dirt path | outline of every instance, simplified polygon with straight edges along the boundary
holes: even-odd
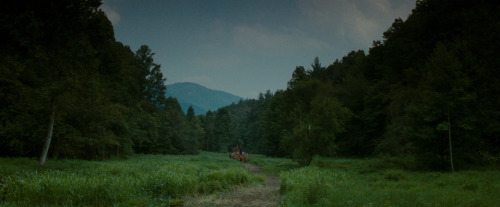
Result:
[[[280,177],[274,176],[266,175],[266,181],[264,185],[258,185],[247,187],[238,188],[230,192],[197,197],[195,198],[186,200],[183,206],[213,206],[224,207],[228,206],[235,207],[233,206],[250,207],[275,207],[279,205],[280,197],[279,199]],[[255,174],[262,174],[262,169],[255,165],[245,163],[244,166],[251,172]]]

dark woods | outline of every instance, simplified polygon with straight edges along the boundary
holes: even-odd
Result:
[[[0,155],[38,157],[43,149],[48,151],[49,157],[63,157],[85,159],[107,159],[111,157],[120,157],[136,153],[196,153],[199,148],[197,141],[201,134],[198,120],[188,120],[181,110],[177,100],[165,97],[165,80],[158,64],[153,61],[154,54],[147,46],[143,46],[134,53],[130,48],[115,40],[112,25],[103,12],[99,8],[101,2],[88,0],[62,1],[40,1],[2,1],[0,25],[2,46],[0,50],[1,87],[0,132]],[[46,140],[49,140],[47,147],[43,147]]]
[[[99,7],[100,1],[85,0],[57,1],[2,1],[0,21],[1,43],[0,56],[0,156],[40,157],[46,140],[51,139],[47,156],[86,159],[106,159],[140,153],[179,154],[193,154],[200,150],[227,152],[239,144],[248,152],[280,157],[290,157],[306,165],[316,156],[368,157],[375,156],[393,157],[397,164],[410,169],[441,170],[461,169],[495,163],[499,156],[500,116],[499,54],[500,6],[492,1],[448,0],[417,1],[416,6],[407,20],[397,19],[383,35],[383,41],[375,41],[369,51],[352,51],[343,58],[325,66],[316,57],[308,68],[299,66],[293,71],[287,89],[261,94],[258,99],[246,100],[200,116],[195,116],[192,108],[184,115],[177,100],[165,97],[165,78],[153,59],[154,53],[145,45],[135,52],[115,40],[111,24]]]
[[[353,51],[328,66],[323,66],[316,57],[308,70],[299,65],[294,71],[286,89],[272,94],[268,92],[257,100],[250,100],[227,107],[233,116],[235,138],[246,144],[248,151],[274,156],[295,158],[299,163],[308,164],[314,156],[368,157],[375,156],[393,157],[395,163],[409,169],[430,170],[445,170],[462,169],[483,165],[498,164],[500,127],[500,84],[500,61],[498,57],[500,46],[498,39],[500,32],[500,5],[491,1],[417,1],[416,7],[406,21],[397,18],[385,33],[383,41],[375,41],[367,54],[363,51]]]

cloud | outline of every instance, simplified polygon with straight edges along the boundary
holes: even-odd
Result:
[[[299,9],[303,18],[299,26],[314,31],[319,35],[324,35],[328,34],[338,41],[345,41],[350,45],[354,45],[360,47],[365,48],[370,46],[373,40],[381,38],[383,32],[391,25],[395,18],[401,17],[404,19],[410,13],[414,0],[405,0],[405,3],[397,2],[392,2],[388,0],[358,0],[354,1],[348,0],[299,0]]]
[[[317,39],[311,38],[299,30],[291,28],[283,28],[277,29],[266,27],[259,23],[251,25],[239,25],[232,28],[230,35],[231,35],[232,43],[236,45],[236,47],[257,53],[280,55],[278,54],[286,55],[303,50],[319,50],[327,47],[327,43]]]
[[[121,18],[119,13],[118,12],[116,8],[110,6],[107,1],[104,1],[100,8],[104,11],[106,15],[113,25],[115,26],[119,24]]]

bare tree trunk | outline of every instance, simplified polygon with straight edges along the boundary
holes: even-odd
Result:
[[[55,116],[55,102],[56,101],[52,100],[52,110],[49,122],[48,131],[44,146],[40,158],[39,163],[40,165],[44,165],[46,161],[46,159],[50,145],[52,137],[54,124]]]
[[[452,173],[454,173],[453,155],[452,151],[452,147],[451,132],[451,128],[450,115],[448,112],[448,131],[449,145],[450,157],[450,161]]]

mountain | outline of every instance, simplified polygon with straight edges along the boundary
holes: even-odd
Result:
[[[195,83],[187,82],[182,82],[178,83],[175,83],[167,86],[165,97],[171,97],[176,98],[181,106],[185,113],[191,104],[192,105],[196,115],[201,114],[205,114],[209,110],[214,111],[221,107],[229,105],[233,103],[239,102],[242,98],[238,96],[222,91],[215,90],[209,89],[205,87]]]

